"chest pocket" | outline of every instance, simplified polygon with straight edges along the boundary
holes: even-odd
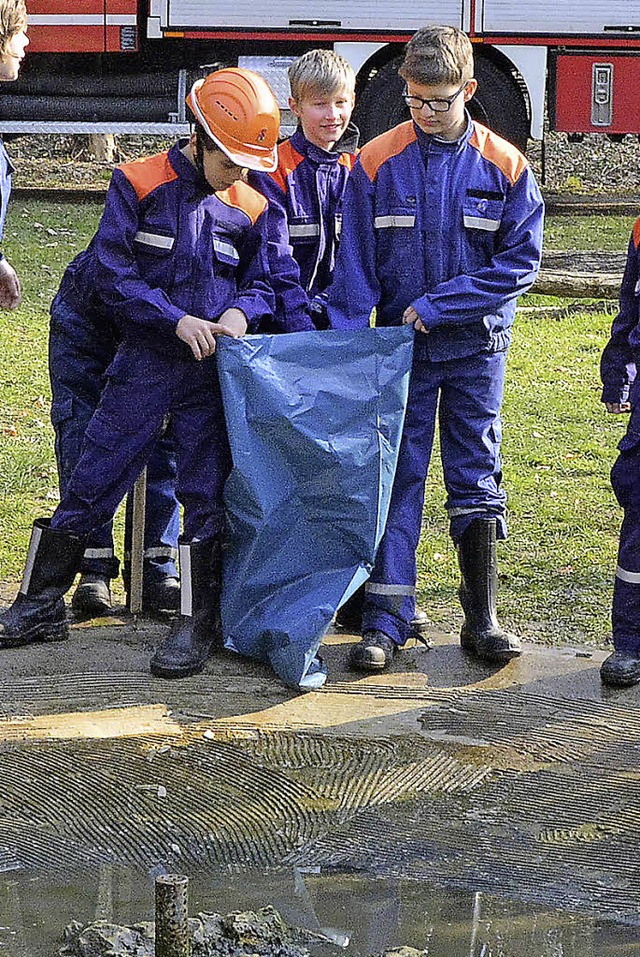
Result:
[[[473,197],[467,196],[464,201],[463,212],[463,225],[468,230],[476,230],[478,235],[497,232],[500,227],[504,210],[504,200]]]
[[[420,257],[417,245],[415,208],[399,207],[379,207],[374,218],[374,227],[376,238],[376,254],[378,273],[383,287],[389,295],[394,295],[398,287],[409,283],[412,288],[419,283],[418,268],[415,264]]]
[[[216,261],[227,269],[235,270],[238,267],[240,258],[237,250],[233,244],[226,239],[213,236],[213,254]]]
[[[137,252],[143,253],[156,256],[165,256],[172,252],[175,244],[175,237],[162,234],[156,232],[140,230],[135,234],[134,239],[135,248]]]
[[[313,243],[317,243],[320,235],[320,224],[307,219],[293,219],[289,224],[289,237],[292,245]]]

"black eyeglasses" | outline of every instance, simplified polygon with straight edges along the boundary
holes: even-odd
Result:
[[[418,96],[409,94],[405,88],[403,95],[404,102],[412,109],[421,110],[426,104],[432,112],[441,113],[448,112],[456,99],[465,88],[469,81],[465,80],[461,87],[451,97],[439,99],[424,99]]]

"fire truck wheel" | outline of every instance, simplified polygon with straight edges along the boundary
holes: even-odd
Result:
[[[524,152],[527,145],[529,123],[524,95],[515,79],[491,61],[478,57],[475,70],[479,85],[477,93],[470,103],[470,111],[473,117],[513,143]],[[403,58],[398,57],[381,67],[358,95],[354,115],[354,121],[360,130],[362,144],[411,117],[409,111],[401,99],[405,81],[397,74]]]
[[[476,57],[475,74],[478,81],[478,90],[469,104],[469,110],[473,118],[485,125],[517,146],[522,152],[526,151],[530,126],[524,92],[520,88],[516,79],[493,62],[481,57]]]
[[[361,145],[396,125],[409,119],[411,114],[401,98],[405,83],[398,73],[403,57],[398,57],[383,65],[368,82],[362,91],[357,94],[353,119],[361,133]]]

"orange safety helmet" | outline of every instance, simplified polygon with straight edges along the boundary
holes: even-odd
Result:
[[[232,161],[243,167],[260,171],[274,171],[277,166],[277,142],[280,125],[280,112],[274,96],[266,81],[258,74],[242,68],[224,68],[196,81],[187,97],[187,104],[208,135]]]

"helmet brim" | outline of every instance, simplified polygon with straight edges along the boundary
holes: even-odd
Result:
[[[212,131],[203,112],[200,107],[197,94],[204,80],[196,80],[187,98],[187,103],[197,120],[211,140],[238,166],[255,171],[272,172],[276,170],[278,164],[277,149],[277,144],[271,149],[265,149],[263,154],[248,153],[231,149]]]

